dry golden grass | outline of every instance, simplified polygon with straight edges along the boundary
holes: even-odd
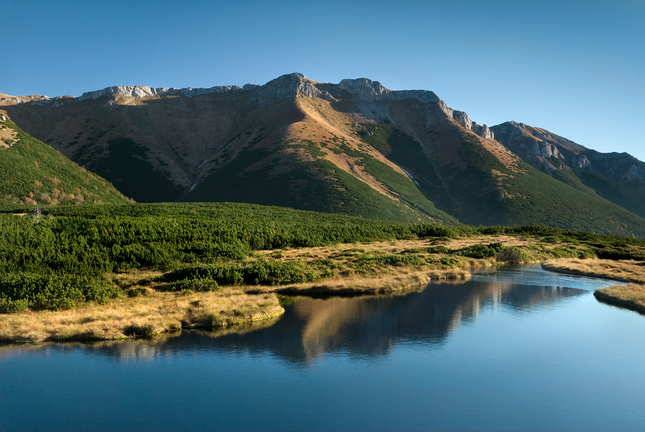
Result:
[[[563,259],[548,260],[542,264],[543,269],[564,273],[597,277],[627,282],[645,283],[645,263],[640,261],[628,260],[585,259],[561,258]]]
[[[214,328],[261,320],[282,314],[285,310],[280,306],[276,294],[249,295],[238,290],[223,289],[217,292],[197,293],[186,295],[179,293],[148,290],[146,294],[134,298],[122,297],[114,300],[107,305],[84,304],[75,309],[63,311],[29,311],[12,314],[0,315],[0,338],[5,341],[90,340],[103,340],[118,339],[136,336],[150,337],[168,332],[178,331],[184,328],[207,327]]]
[[[640,261],[628,260],[584,259],[558,259],[548,261],[542,264],[543,268],[553,271],[572,274],[597,277],[633,283],[599,289],[594,292],[595,297],[602,302],[627,308],[645,314],[645,263]]]
[[[246,293],[264,293],[273,292],[288,295],[370,295],[404,293],[423,290],[430,280],[465,280],[470,278],[471,274],[469,270],[457,270],[449,268],[429,267],[394,266],[383,268],[373,274],[357,274],[345,276],[339,276],[319,282],[300,283],[271,287],[250,287],[246,288]],[[483,265],[471,267],[480,269]]]
[[[459,257],[460,268],[445,267],[439,262],[447,254],[432,254],[434,262],[421,266],[404,265],[382,266],[367,273],[353,273],[350,264],[349,269],[340,271],[338,275],[320,282],[301,283],[275,287],[246,287],[247,292],[277,292],[283,294],[299,294],[354,295],[365,294],[369,295],[402,292],[421,289],[431,280],[464,280],[470,277],[471,271],[496,265],[495,258],[479,259]],[[338,263],[348,263],[357,257],[368,256],[376,256],[385,254],[400,255],[407,252],[438,245],[437,240],[421,240],[415,239],[367,243],[340,244],[331,246],[296,249],[265,251],[257,252],[258,256],[283,261],[311,261],[331,258]],[[449,248],[456,249],[480,243],[488,243],[501,242],[508,246],[529,246],[530,240],[509,236],[484,236],[482,237],[447,240],[438,243]],[[422,251],[420,255],[431,255]]]
[[[624,286],[614,286],[597,290],[594,294],[598,300],[611,304],[634,310],[645,315],[645,285],[632,283]]]
[[[435,240],[421,239],[412,239],[366,243],[346,243],[330,246],[292,249],[257,251],[257,255],[275,258],[281,261],[303,260],[304,261],[328,258],[333,255],[345,252],[399,254],[407,250],[435,246],[439,244]],[[470,238],[453,239],[440,242],[440,244],[452,249],[458,249],[477,244],[484,244],[500,242],[509,247],[516,247],[527,246],[531,244],[530,240],[512,236],[479,236]],[[437,257],[444,256],[438,253]]]

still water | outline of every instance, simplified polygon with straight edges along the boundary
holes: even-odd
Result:
[[[645,316],[600,303],[592,296],[593,290],[611,282],[552,274],[533,266],[475,275],[470,282],[459,284],[431,284],[422,292],[393,297],[363,298],[302,299],[293,303],[279,320],[229,333],[188,332],[159,341],[128,341],[116,343],[0,347],[0,430],[404,430],[643,430],[645,423]]]

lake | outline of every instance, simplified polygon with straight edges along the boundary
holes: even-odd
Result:
[[[94,430],[529,430],[642,431],[645,424],[645,316],[600,303],[591,295],[596,288],[614,283],[601,280],[554,274],[533,266],[479,273],[466,283],[432,283],[423,291],[400,296],[368,298],[297,299],[286,310],[278,320],[220,332],[186,332],[159,340],[80,344],[51,344],[0,347],[0,430]]]

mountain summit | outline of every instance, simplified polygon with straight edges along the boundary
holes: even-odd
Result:
[[[368,78],[346,79],[337,84],[316,82],[296,72],[273,79],[264,85],[227,86],[176,89],[141,86],[117,86],[83,94],[80,98],[0,97],[0,105],[16,124],[78,163],[111,181],[121,192],[140,201],[239,201],[396,220],[480,224],[541,224],[608,233],[645,236],[643,164],[627,155],[605,155],[588,149],[542,129],[511,122],[492,127],[475,123],[466,113],[448,107],[434,92],[423,90],[393,91]]]

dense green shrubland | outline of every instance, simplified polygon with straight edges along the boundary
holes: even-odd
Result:
[[[283,262],[253,257],[253,251],[404,239],[429,238],[437,240],[480,235],[507,235],[539,238],[544,243],[567,243],[549,250],[552,256],[594,256],[645,259],[638,247],[645,247],[645,241],[564,230],[540,226],[512,227],[475,227],[393,223],[370,219],[253,205],[220,203],[198,204],[145,204],[114,206],[54,207],[46,209],[42,216],[18,216],[0,213],[0,311],[6,312],[24,309],[59,309],[73,307],[80,301],[106,302],[121,292],[105,275],[136,269],[154,269],[166,271],[163,280],[170,282],[170,290],[210,291],[226,284],[277,284],[318,280],[334,273],[334,263],[329,260],[311,261],[306,266],[297,262]],[[368,256],[357,252],[351,263],[358,273],[384,265],[424,265],[425,259],[412,250],[408,254]],[[424,248],[424,253],[437,253],[476,258],[494,257],[503,261],[503,253],[514,259],[512,251],[497,242],[453,250],[441,245]]]

